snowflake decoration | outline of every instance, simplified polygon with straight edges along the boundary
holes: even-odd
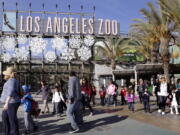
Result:
[[[85,45],[89,47],[90,47],[94,44],[95,40],[93,36],[89,35],[87,35],[86,37],[85,35],[84,41]]]
[[[71,60],[76,58],[74,54],[75,52],[75,50],[70,48],[66,47],[66,49],[64,49],[64,52],[63,50],[62,54],[61,58],[65,60]]]
[[[12,36],[7,36],[3,39],[2,44],[2,45],[5,50],[14,50],[16,45],[16,42],[14,37]]]
[[[28,49],[25,47],[20,47],[22,48],[17,48],[16,47],[15,52],[13,56],[17,59],[17,62],[22,61],[26,61],[28,59],[29,53]]]
[[[82,61],[87,61],[90,57],[91,59],[92,53],[91,55],[91,51],[88,47],[84,46],[83,46],[79,49],[78,49],[77,53],[80,58]]]
[[[42,37],[34,37],[36,38],[32,38],[30,41],[30,47],[32,52],[36,55],[37,55],[43,52],[43,50],[45,50],[48,43],[48,41],[43,39]]]
[[[10,62],[10,61],[12,57],[10,54],[11,53],[4,53],[1,57],[4,63],[5,62]]]
[[[82,41],[79,35],[72,35],[69,40],[69,44],[71,48],[75,49],[79,49],[82,43]]]
[[[64,37],[56,37],[51,40],[52,44],[52,48],[57,50],[60,51],[66,48],[67,44],[67,43]]]
[[[18,35],[17,39],[19,44],[25,44],[27,41],[27,37],[25,35],[21,34],[19,35]]]
[[[55,61],[56,57],[56,55],[54,51],[48,51],[45,55],[45,59],[50,62],[51,62]]]

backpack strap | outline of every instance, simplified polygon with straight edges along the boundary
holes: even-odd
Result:
[[[30,98],[26,97],[25,99],[27,99],[32,102],[34,101],[36,101]]]

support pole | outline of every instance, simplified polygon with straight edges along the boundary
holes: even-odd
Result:
[[[135,79],[135,93],[137,96],[137,87],[138,75],[136,68],[137,67],[134,67],[134,71]]]

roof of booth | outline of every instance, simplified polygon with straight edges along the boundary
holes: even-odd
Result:
[[[162,63],[159,63],[155,64],[137,64],[135,67],[135,68],[139,75],[140,74],[150,74],[161,73],[159,74],[163,73],[163,65]],[[115,75],[130,75],[134,74],[135,70],[131,69],[126,69],[122,70],[117,70],[113,71]],[[180,74],[180,64],[170,64],[170,70],[169,70],[171,74]]]

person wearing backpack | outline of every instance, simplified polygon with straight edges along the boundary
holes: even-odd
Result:
[[[37,129],[38,128],[33,120],[31,112],[32,108],[32,103],[33,99],[30,93],[30,86],[26,85],[23,85],[22,88],[24,92],[24,96],[21,100],[22,105],[23,103],[24,113],[24,117],[25,131],[24,129],[23,135],[26,135],[30,134],[31,130],[36,131]]]

